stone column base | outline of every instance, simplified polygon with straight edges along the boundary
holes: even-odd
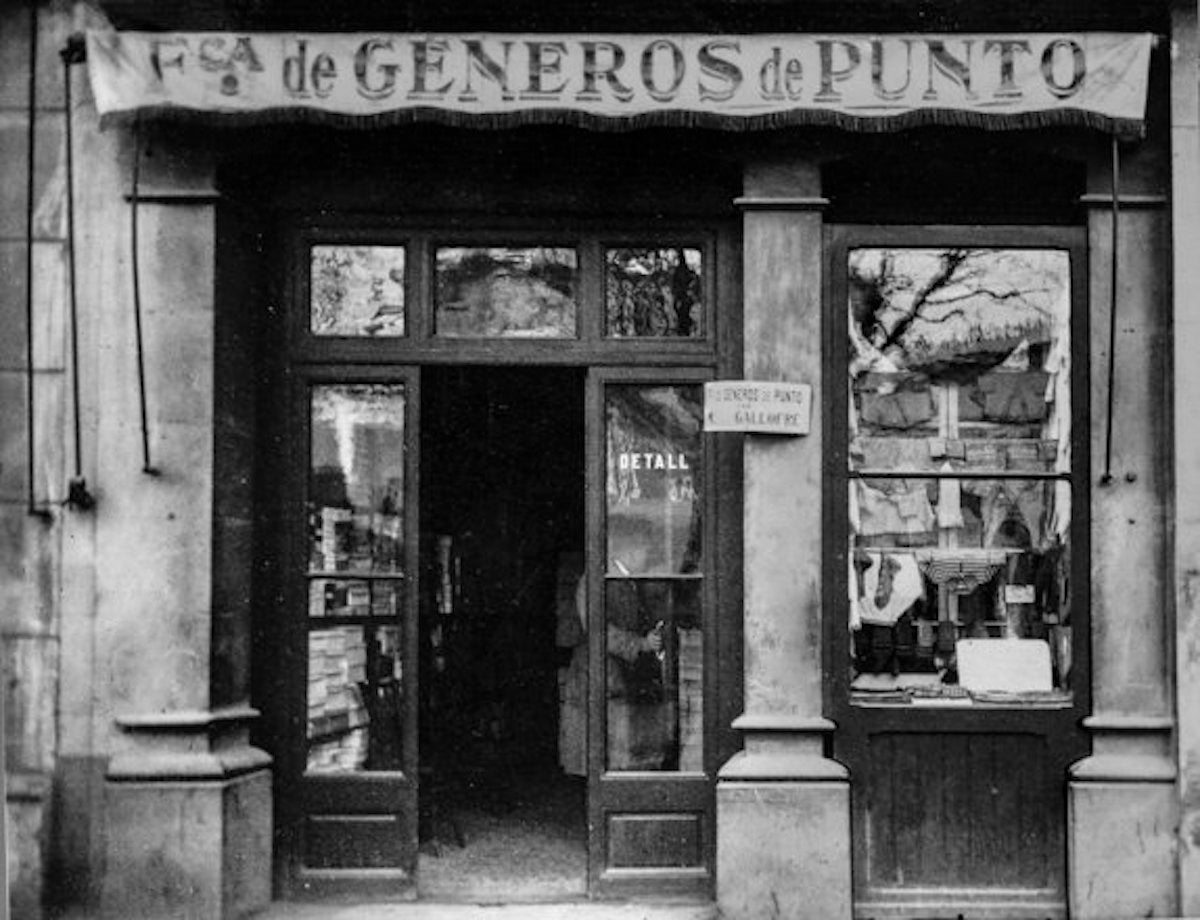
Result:
[[[1107,920],[1114,917],[1177,916],[1175,901],[1175,790],[1171,783],[1083,781],[1074,780],[1069,784],[1069,913],[1073,920]]]
[[[14,773],[6,776],[6,814],[3,824],[7,833],[7,865],[10,909],[13,917],[35,920],[43,916],[44,844],[48,825],[47,810],[50,786],[50,778],[44,774]]]
[[[1094,733],[1094,754],[1073,766],[1068,795],[1068,862],[1069,912],[1073,920],[1107,920],[1114,917],[1168,917],[1177,915],[1177,831],[1178,813],[1174,766],[1170,759],[1170,720],[1150,717],[1088,717],[1083,724]]]
[[[230,920],[267,907],[271,897],[272,791],[270,770],[260,769],[222,778],[127,779],[108,777],[105,792],[106,858],[101,900],[103,918],[195,918],[199,920]]]
[[[834,725],[823,718],[740,717],[733,725],[746,731],[745,750],[735,756],[721,769],[716,792],[717,818],[717,902],[722,920],[850,920],[852,913],[850,779],[843,765],[822,756],[822,738]]]
[[[716,789],[716,899],[723,920],[837,920],[851,916],[850,843],[850,782],[721,782]]]
[[[722,782],[717,787],[717,887],[720,916],[725,920],[837,920],[851,917],[849,786],[847,782]]]

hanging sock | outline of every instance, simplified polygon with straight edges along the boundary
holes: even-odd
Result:
[[[876,608],[885,608],[890,601],[892,596],[894,576],[899,569],[899,562],[892,556],[884,555],[881,561],[878,579],[874,597]]]
[[[873,565],[864,572],[864,595],[859,603],[862,622],[875,625],[890,626],[916,602],[924,597],[924,585],[914,557],[907,553],[893,553],[883,556],[877,553],[869,553]],[[884,575],[886,559],[888,572]]]

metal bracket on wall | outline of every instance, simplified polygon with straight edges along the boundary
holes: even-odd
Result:
[[[1120,160],[1118,137],[1114,134],[1111,141],[1111,206],[1110,299],[1110,321],[1107,370],[1107,390],[1104,470],[1098,482],[1102,487],[1113,483],[1112,467],[1112,450],[1116,369],[1115,354],[1116,338],[1119,267]]]
[[[63,62],[65,125],[66,205],[69,266],[69,287],[71,375],[72,383],[74,440],[74,475],[69,484],[65,505],[80,511],[90,510],[96,506],[96,498],[89,490],[82,471],[81,420],[79,373],[78,314],[76,267],[76,239],[74,212],[73,127],[72,81],[71,67],[84,61],[87,55],[82,34],[73,34],[59,54]]]
[[[140,163],[142,151],[142,140],[141,123],[139,118],[135,123],[133,131],[133,149],[131,173],[131,192],[129,198],[132,289],[140,417],[143,463],[142,470],[146,475],[159,476],[161,471],[152,464],[150,455],[143,328],[141,302],[141,280],[139,256],[139,234],[138,219],[140,195]]]

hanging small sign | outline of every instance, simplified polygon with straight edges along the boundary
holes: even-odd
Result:
[[[704,389],[704,430],[715,432],[738,432],[789,435],[805,435],[809,433],[811,408],[811,386],[798,383],[734,381],[706,382]]]
[[[1141,132],[1152,38],[1149,34],[1049,33],[842,35],[768,34],[749,35],[617,34],[170,33],[95,31],[88,34],[87,60],[97,108],[102,117],[147,113],[245,117],[269,120],[329,120],[374,125],[412,120],[503,126],[535,121],[622,128],[671,125],[740,129],[814,123],[868,131],[922,124],[956,124],[993,128],[1025,128],[1056,124],[1083,124],[1126,133]]]

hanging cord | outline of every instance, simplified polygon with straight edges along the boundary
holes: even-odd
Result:
[[[26,233],[26,398],[27,422],[27,514],[48,519],[51,515],[47,509],[39,506],[36,497],[36,425],[34,323],[34,245],[36,184],[35,180],[36,152],[38,17],[37,0],[30,0],[30,27],[28,105]]]
[[[1116,365],[1115,354],[1117,331],[1119,221],[1120,213],[1120,161],[1118,141],[1114,133],[1111,143],[1111,225],[1110,282],[1111,290],[1109,343],[1107,361],[1108,388],[1107,393],[1104,471],[1100,479],[1100,485],[1109,485],[1113,482],[1112,469],[1112,454]]]
[[[95,506],[97,499],[89,492],[82,470],[81,421],[79,370],[77,289],[76,276],[76,236],[74,218],[73,143],[72,65],[84,61],[84,46],[81,36],[72,36],[60,53],[63,63],[65,118],[66,207],[69,262],[69,305],[71,320],[71,348],[74,440],[74,476],[69,484],[66,504],[79,510],[89,510]]]
[[[143,462],[142,470],[146,475],[157,476],[161,473],[151,462],[147,410],[146,381],[140,280],[138,214],[139,210],[139,178],[141,151],[141,119],[135,121],[133,136],[134,144],[131,176],[130,220],[132,288],[135,329],[138,384]]]

